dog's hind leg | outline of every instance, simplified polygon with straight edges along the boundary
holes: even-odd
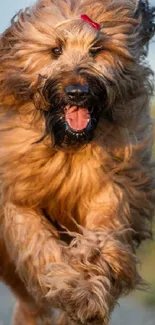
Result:
[[[16,307],[13,319],[13,325],[54,325],[54,323],[52,323],[52,319],[47,317],[39,310],[34,311],[29,309],[21,303],[19,303]]]
[[[0,276],[3,281],[11,290],[16,298],[18,302],[15,311],[12,324],[15,325],[54,325],[51,320],[52,319],[51,314],[50,310],[50,314],[39,306],[39,308],[36,303],[32,297],[28,292],[23,281],[19,277],[14,264],[12,262],[7,251],[4,241],[1,238],[0,243]],[[49,321],[46,320],[49,319]]]
[[[35,315],[35,313],[31,313],[25,309],[22,305],[23,304],[18,304],[16,307],[14,314],[13,321],[13,325],[37,325],[36,313]]]

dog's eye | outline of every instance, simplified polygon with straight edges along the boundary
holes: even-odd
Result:
[[[103,47],[101,46],[97,47],[94,47],[90,48],[89,53],[94,56],[95,55],[96,55],[102,52],[103,51]]]
[[[59,57],[62,53],[62,47],[60,46],[61,47],[56,47],[51,49],[52,56],[53,54],[55,57]]]

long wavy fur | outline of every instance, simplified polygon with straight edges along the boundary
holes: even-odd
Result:
[[[39,0],[34,7],[19,12],[12,21],[10,27],[1,35],[0,42],[0,198],[0,276],[10,287],[15,294],[19,302],[14,318],[14,325],[26,325],[30,323],[44,325],[50,323],[58,325],[77,324],[88,325],[92,324],[107,325],[118,298],[143,284],[138,269],[136,254],[137,246],[144,240],[152,237],[152,222],[155,204],[154,189],[154,165],[152,160],[153,124],[150,115],[150,99],[153,93],[153,73],[147,63],[145,50],[155,32],[155,9],[149,6],[148,1],[124,0],[117,1],[109,0]],[[62,147],[55,144],[53,121],[60,116],[52,107],[53,101],[60,98],[58,105],[64,101],[64,86],[74,81],[82,82],[86,75],[91,86],[95,102],[97,102],[95,95],[104,89],[105,96],[101,96],[100,105],[101,116],[94,132],[92,141],[77,148],[70,146]],[[58,79],[57,96],[53,95],[50,103],[44,93],[46,81]],[[79,18],[82,13],[86,14],[94,21],[101,25],[100,33]],[[63,45],[64,52],[59,59],[54,59],[51,54],[51,48],[57,46],[57,41]],[[94,57],[90,53],[90,49],[98,41],[103,51]],[[54,320],[51,308],[60,308],[60,317]],[[60,126],[58,122],[57,132],[62,131]],[[60,119],[63,110],[61,104]]]

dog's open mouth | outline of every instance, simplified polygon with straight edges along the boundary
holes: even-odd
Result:
[[[65,119],[71,129],[77,132],[80,132],[87,128],[88,125],[91,119],[91,117],[89,112],[87,108],[75,106],[69,106],[68,104],[65,108]]]

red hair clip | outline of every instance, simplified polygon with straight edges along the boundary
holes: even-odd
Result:
[[[100,24],[97,23],[91,20],[87,15],[83,14],[79,17],[82,19],[82,20],[87,22],[88,23],[94,28],[98,30],[102,29],[101,28]]]

